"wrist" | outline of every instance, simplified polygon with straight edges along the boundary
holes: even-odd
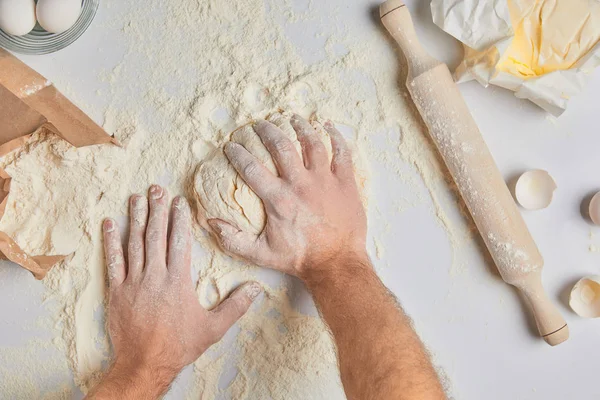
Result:
[[[166,393],[170,385],[175,379],[180,371],[178,369],[166,367],[158,365],[151,365],[142,361],[130,359],[117,358],[101,382],[87,398],[92,399],[115,398],[111,395],[118,393],[125,398],[136,399],[157,398]]]
[[[144,360],[121,358],[117,357],[114,362],[110,372],[136,380],[150,380],[154,382],[168,382],[169,385],[177,376],[181,370],[180,368],[176,368],[171,366],[161,365],[161,363],[155,363]]]
[[[300,277],[305,283],[309,287],[325,282],[329,282],[350,277],[356,272],[369,271],[373,270],[371,262],[367,253],[366,249],[353,249],[342,251],[333,256],[317,262],[309,262],[303,265],[303,272]]]

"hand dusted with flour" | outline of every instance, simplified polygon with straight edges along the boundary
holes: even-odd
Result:
[[[325,124],[325,129],[331,138],[332,158],[317,131],[305,120],[295,114],[290,120],[302,147],[303,159],[298,153],[293,143],[281,129],[267,121],[259,121],[252,127],[272,157],[279,176],[274,174],[243,146],[234,142],[227,143],[224,150],[235,169],[254,192],[262,199],[267,216],[266,225],[259,235],[244,231],[220,218],[207,221],[217,234],[223,248],[230,253],[240,256],[257,264],[302,277],[307,266],[317,266],[344,253],[365,248],[366,234],[366,218],[355,179],[351,152],[341,134],[329,123]]]
[[[355,179],[351,152],[344,138],[329,121],[324,126],[330,137],[333,154],[331,158],[316,130],[301,117],[294,115],[290,121],[301,145],[302,158],[286,134],[276,126],[266,121],[257,121],[252,127],[272,157],[277,173],[273,173],[242,145],[231,142],[225,146],[225,153],[237,172],[263,202],[267,224],[259,235],[242,230],[220,219],[208,220],[222,247],[228,252],[258,264],[300,277],[307,286],[333,335],[337,350],[342,383],[348,399],[441,399],[445,396],[435,372],[410,322],[372,268],[366,249],[367,221]]]
[[[164,393],[183,367],[193,362],[213,344],[219,341],[227,331],[248,309],[262,288],[256,283],[249,283],[242,286],[212,311],[207,311],[199,304],[190,275],[192,238],[191,227],[191,214],[187,201],[181,197],[176,197],[171,208],[172,228],[168,236],[169,209],[167,192],[157,185],[150,187],[149,199],[134,194],[130,200],[130,230],[128,248],[128,263],[126,264],[119,231],[115,221],[108,219],[103,223],[105,252],[110,282],[108,326],[114,350],[114,363],[101,383],[90,393],[89,398],[97,399],[121,397],[131,399],[157,398]]]
[[[251,189],[237,172],[225,154],[225,148],[221,147],[200,163],[195,172],[193,189],[198,210],[197,219],[205,228],[211,230],[206,219],[219,218],[233,224],[237,227],[254,234],[259,234],[264,228],[266,221],[266,217],[261,200]],[[255,131],[252,125],[244,125],[233,132],[230,136],[230,142],[241,145],[260,161],[263,166],[273,174],[277,174],[276,165],[268,150]],[[266,119],[281,130],[298,151],[302,151],[297,135],[290,122],[291,114],[287,113],[273,113]],[[324,129],[320,128],[317,133],[327,145],[326,151],[331,154],[328,135]]]

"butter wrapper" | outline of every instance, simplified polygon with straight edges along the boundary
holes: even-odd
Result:
[[[600,64],[600,2],[593,0],[431,0],[431,7],[434,23],[463,43],[465,51],[464,58],[453,74],[457,82],[475,80],[486,87],[491,84],[514,91],[516,97],[527,99],[555,116],[560,116],[566,109],[570,98],[580,93],[586,83],[588,74]]]

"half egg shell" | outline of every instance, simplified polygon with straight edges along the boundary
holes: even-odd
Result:
[[[600,226],[600,192],[597,192],[592,198],[589,205],[589,216],[593,223]]]
[[[518,179],[515,188],[515,196],[519,204],[524,208],[530,210],[540,210],[548,207],[552,201],[554,193],[557,188],[557,186],[554,180],[547,171],[541,170],[531,170],[522,174]]]
[[[569,304],[575,313],[585,318],[596,318],[600,317],[600,276],[589,276],[581,279],[577,282],[571,291]]]

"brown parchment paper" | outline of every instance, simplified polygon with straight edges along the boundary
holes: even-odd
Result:
[[[16,242],[4,232],[0,231],[0,258],[15,262],[32,273],[36,279],[43,279],[52,266],[61,261],[66,257],[62,255],[50,256],[30,256],[18,246]],[[11,178],[4,170],[0,168],[0,220],[4,213],[10,191]]]
[[[116,140],[109,135],[84,113],[57,90],[52,83],[5,50],[0,49],[0,156],[17,148],[27,140],[26,136],[43,127],[58,135],[75,147],[80,147],[97,144],[109,143],[118,144]]]
[[[57,90],[52,83],[5,50],[0,48],[0,157],[22,146],[35,132],[43,129],[59,136],[76,147],[111,143],[119,146],[118,141],[113,138]],[[36,279],[43,279],[52,266],[64,259],[66,255],[47,255],[31,256],[21,249],[9,235],[0,230],[0,257],[16,263],[30,271]],[[10,191],[11,177],[0,167],[0,220],[4,214]]]

